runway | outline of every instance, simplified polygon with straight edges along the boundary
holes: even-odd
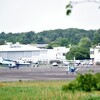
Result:
[[[66,67],[62,67],[58,68],[56,65],[56,67],[52,67],[52,68],[48,66],[40,66],[38,67],[21,67],[18,69],[15,68],[11,69],[3,67],[0,67],[0,82],[7,81],[21,81],[19,80],[24,81],[41,81],[56,80],[71,80],[76,79],[74,78],[78,75],[76,73],[72,74],[73,73],[67,74],[66,73]],[[78,68],[77,73],[83,73],[81,74],[88,72],[90,71],[88,70],[93,70],[95,72],[100,72],[100,67],[97,67],[93,68]]]

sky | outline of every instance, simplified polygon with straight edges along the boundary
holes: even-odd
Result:
[[[99,29],[100,27],[100,9],[98,9],[98,4],[94,3],[83,3],[75,5],[72,11],[72,14],[69,16],[66,15],[66,4],[67,4],[69,0],[0,0],[0,32],[4,32],[8,33],[10,32],[14,33],[19,32],[26,32],[30,31],[39,32],[47,30],[61,29],[76,28],[90,30],[90,29],[94,30],[95,29]],[[75,0],[72,0],[72,1],[76,1]],[[80,0],[76,0],[77,1],[79,1]]]

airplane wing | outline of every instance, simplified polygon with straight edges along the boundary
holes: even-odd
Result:
[[[14,68],[18,68],[24,66],[22,67],[29,66],[31,65],[31,63],[23,61],[15,61],[7,59],[0,58],[0,65],[4,67]]]

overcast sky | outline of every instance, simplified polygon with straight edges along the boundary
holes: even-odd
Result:
[[[66,16],[66,10],[65,8],[68,0],[0,0],[0,32],[7,32],[5,33],[11,32],[15,33],[16,32],[26,32],[31,31],[38,32],[46,30],[61,29],[74,28],[87,29],[99,29],[100,27],[100,9],[98,9],[98,4],[94,3],[85,3],[76,5],[73,10],[71,15],[70,16]],[[78,1],[80,0],[77,0]]]

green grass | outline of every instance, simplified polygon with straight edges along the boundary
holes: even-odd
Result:
[[[66,92],[62,91],[62,86],[66,84],[68,84],[68,82],[64,81],[42,81],[28,82],[24,82],[20,81],[22,82],[1,82],[0,85],[0,100],[100,100],[100,95],[99,97],[100,91],[96,91],[88,93],[84,92],[75,92],[73,95],[73,93],[69,91],[70,92]]]

